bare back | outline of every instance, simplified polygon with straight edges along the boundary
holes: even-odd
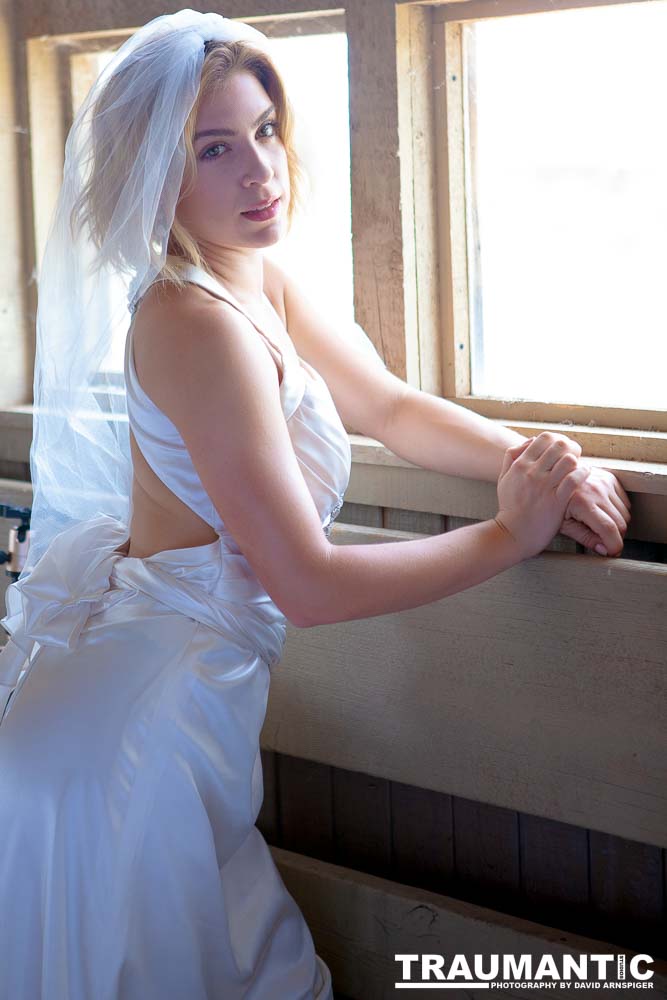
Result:
[[[144,558],[166,549],[186,548],[209,544],[218,538],[217,532],[169,489],[154,472],[142,454],[131,431],[130,440],[133,469],[132,496],[132,514],[129,528],[130,536],[123,551],[126,556]],[[209,303],[214,297],[199,286],[189,283],[182,292],[156,285],[152,286],[141,301],[134,318],[132,331],[134,365],[140,384],[149,397],[156,395],[155,389],[178,391],[178,387],[157,386],[150,356],[160,342],[159,331],[173,295],[188,296],[194,303]],[[264,293],[269,303],[247,310],[269,338],[282,349],[289,336],[287,332],[283,290],[278,274],[266,267],[264,271]]]

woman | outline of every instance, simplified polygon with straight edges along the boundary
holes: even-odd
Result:
[[[471,439],[498,468],[498,517],[444,535],[393,545],[333,547],[326,538],[350,477],[350,447],[341,416],[360,429],[399,434],[404,384],[326,325],[289,277],[270,265],[260,251],[283,237],[292,218],[299,178],[287,98],[260,37],[223,17],[184,11],[145,25],[99,87],[78,122],[92,111],[88,145],[74,125],[61,201],[88,240],[70,256],[59,213],[41,277],[36,400],[44,401],[57,330],[72,373],[93,383],[112,324],[104,323],[83,367],[80,335],[98,302],[75,261],[93,258],[115,276],[132,271],[131,314],[124,355],[129,440],[86,417],[70,377],[71,399],[43,416],[39,406],[33,453],[33,525],[40,555],[7,594],[9,641],[0,659],[0,676],[10,696],[0,730],[0,1000],[220,1000],[331,1000],[331,976],[255,825],[263,794],[259,742],[272,670],[280,660],[287,619],[297,627],[369,616],[423,604],[463,590],[542,550],[563,525],[567,507],[597,499],[599,513],[584,530],[625,531],[628,498],[608,481],[586,494],[592,471],[579,464],[579,446],[559,435],[543,434],[526,441],[462,410],[455,440]],[[63,259],[79,292],[80,326],[64,306]],[[117,516],[111,500],[123,498],[125,451],[133,469],[127,516]],[[70,184],[76,155],[87,164],[82,185]],[[45,447],[54,425],[60,437],[57,455]],[[112,495],[101,514],[102,485]],[[68,406],[77,419],[59,423]]]

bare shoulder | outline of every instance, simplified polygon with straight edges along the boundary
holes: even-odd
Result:
[[[273,373],[273,378],[277,379],[275,364],[257,338],[249,336],[249,321],[229,303],[213,296],[196,284],[189,282],[183,289],[168,282],[152,285],[142,300],[134,320],[133,333],[134,365],[141,387],[160,409],[172,418],[197,402],[196,395],[202,379],[215,381],[221,389],[227,380],[255,372],[258,364]]]

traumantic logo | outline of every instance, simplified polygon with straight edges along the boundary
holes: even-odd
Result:
[[[446,968],[445,956],[434,954],[396,954],[394,959],[402,965],[402,980],[395,983],[396,989],[452,989],[456,988],[503,989],[622,989],[653,988],[653,971],[649,967],[654,961],[650,955],[640,954],[627,957],[621,954],[560,954],[555,957],[547,953],[537,959],[531,954],[506,954],[474,955],[472,970],[465,955],[455,954]]]

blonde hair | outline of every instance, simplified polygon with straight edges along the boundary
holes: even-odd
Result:
[[[285,147],[290,188],[290,199],[286,214],[289,231],[296,213],[303,205],[305,184],[307,177],[296,150],[294,138],[295,124],[293,111],[282,79],[271,57],[247,41],[206,41],[198,92],[183,129],[185,160],[180,196],[188,195],[197,181],[197,160],[194,148],[194,135],[198,111],[203,99],[226,81],[232,73],[244,70],[253,74],[265,90],[274,105],[279,137]],[[90,171],[85,185],[71,212],[70,223],[73,234],[87,223],[94,243],[100,250],[104,243],[128,173],[128,165],[135,161],[146,130],[146,115],[150,114],[151,98],[145,94],[145,103],[126,132],[127,141],[120,145],[115,142],[114,131],[108,119],[110,113],[127,116],[128,110],[118,92],[122,85],[122,70],[110,78],[95,101],[91,139]],[[212,274],[193,234],[175,217],[168,235],[166,260],[160,270],[160,282],[172,283],[181,289],[187,285],[179,273],[179,264],[190,263]],[[127,263],[118,247],[113,247],[113,264],[124,270]],[[129,72],[136,74],[141,63],[135,61]],[[96,128],[97,120],[104,121],[104,127]],[[156,252],[151,245],[151,256]]]

